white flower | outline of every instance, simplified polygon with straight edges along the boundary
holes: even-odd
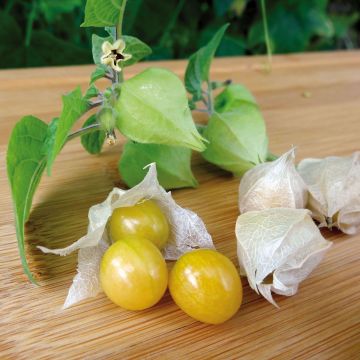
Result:
[[[279,207],[290,208],[304,208],[307,200],[307,191],[305,183],[297,172],[294,165],[295,149],[292,149],[273,162],[268,162],[258,165],[246,172],[240,182],[239,195],[239,207],[241,214],[249,211],[260,210]]]
[[[304,209],[275,208],[265,210],[248,212],[239,216],[236,225],[237,251],[240,267],[240,271],[242,275],[246,274],[251,288],[262,295],[273,305],[277,306],[272,297],[272,292],[282,295],[291,296],[296,294],[299,285],[313,270],[320,262],[324,254],[332,244],[323,238],[318,228],[310,217],[310,212]]]
[[[298,170],[307,185],[310,194],[307,206],[312,212],[314,218],[320,222],[320,226],[336,227],[348,234],[355,234],[360,228],[360,152],[355,152],[352,156],[346,157],[337,157],[333,156],[322,159],[305,159],[299,163]]]
[[[116,188],[112,190],[105,201],[90,208],[88,217],[89,221],[87,234],[71,245],[62,249],[49,249],[39,246],[38,248],[44,252],[65,256],[76,250],[80,249],[78,255],[78,272],[74,279],[63,308],[67,308],[84,299],[95,296],[101,291],[99,279],[99,268],[102,257],[110,244],[106,230],[106,224],[114,209],[121,207],[132,206],[144,199],[153,199],[163,211],[169,221],[171,233],[168,243],[163,252],[165,259],[175,260],[184,253],[191,251],[196,248],[214,248],[212,240],[202,220],[193,212],[179,206],[173,199],[170,192],[166,192],[159,184],[157,179],[156,164],[150,164],[148,173],[141,183],[127,191]]]
[[[109,66],[116,71],[119,72],[121,71],[120,62],[126,61],[132,57],[132,55],[123,52],[125,48],[125,42],[121,39],[117,39],[113,45],[109,41],[105,41],[102,45],[102,50],[103,54],[101,58],[101,63]]]

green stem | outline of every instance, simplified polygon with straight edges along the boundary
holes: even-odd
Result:
[[[214,113],[214,109],[212,95],[211,83],[209,80],[207,83],[208,88],[207,90],[208,104],[208,108],[209,114],[213,114]]]
[[[116,27],[116,33],[117,38],[121,37],[122,35],[122,26],[124,14],[127,1],[128,0],[123,0],[120,10],[120,11],[119,21]]]
[[[169,22],[163,33],[163,34],[159,42],[159,46],[164,46],[164,44],[176,23],[178,17],[182,9],[185,4],[185,0],[180,0],[177,5]]]
[[[265,0],[261,0],[261,8],[263,24],[264,30],[266,47],[267,51],[268,63],[270,71],[271,70],[272,64],[272,54],[270,40],[268,28],[267,17],[266,9]]]
[[[100,124],[96,123],[97,124],[92,124],[84,128],[82,128],[68,135],[66,141],[69,141],[80,136],[99,130],[100,126]]]
[[[13,6],[15,2],[15,0],[8,0],[6,5],[4,11],[6,14],[9,14],[12,9]]]
[[[32,5],[31,11],[27,20],[26,29],[25,43],[25,47],[29,47],[31,42],[32,33],[33,27],[33,23],[35,19],[37,8],[37,1],[35,0],[33,0]]]
[[[127,0],[123,0],[120,10],[119,22],[118,23],[116,26],[116,40],[122,37],[122,29],[123,19],[125,11]],[[124,80],[123,70],[123,66],[121,64],[121,72],[117,73],[116,76],[116,83],[122,83]]]

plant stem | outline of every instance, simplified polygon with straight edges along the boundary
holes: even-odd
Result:
[[[122,27],[123,19],[125,11],[127,0],[123,0],[120,10],[119,22],[118,23],[116,26],[116,30],[115,32],[116,36],[116,40],[118,40],[122,35]],[[115,79],[116,83],[122,83],[124,80],[123,70],[123,66],[121,64],[121,72],[115,72]]]
[[[122,26],[124,14],[127,1],[128,0],[123,0],[120,10],[120,12],[119,21],[116,27],[116,34],[117,38],[121,37],[122,35]]]
[[[268,29],[267,16],[266,9],[265,0],[261,0],[261,8],[263,24],[265,37],[265,40],[267,52],[268,62],[270,72],[271,71],[272,65],[272,52],[271,47],[269,34]]]
[[[176,23],[178,17],[182,9],[185,4],[185,0],[180,0],[177,5],[170,20],[161,37],[159,43],[158,43],[160,47],[165,45],[165,41],[166,41],[168,37]]]
[[[66,141],[69,141],[80,136],[93,132],[99,130],[100,126],[100,124],[96,123],[97,124],[92,124],[86,127],[80,129],[68,135]]]
[[[37,1],[35,0],[33,0],[32,5],[31,11],[27,20],[26,29],[25,43],[25,47],[29,47],[30,46],[32,33],[33,27],[33,23],[35,19],[37,8]]]
[[[4,11],[6,14],[9,14],[12,9],[13,6],[15,2],[15,0],[8,0],[6,5]]]
[[[89,104],[90,109],[94,108],[103,104],[104,100],[103,102],[103,99],[97,99],[99,100],[90,101]]]
[[[208,106],[208,111],[210,115],[213,114],[214,110],[213,103],[212,94],[211,83],[209,80],[207,83],[208,88],[207,90]]]

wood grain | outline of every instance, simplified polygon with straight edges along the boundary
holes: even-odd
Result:
[[[122,144],[107,148],[100,156],[92,156],[83,151],[78,140],[68,144],[57,159],[51,179],[45,175],[41,182],[26,231],[28,256],[32,270],[37,273],[42,287],[31,285],[22,273],[16,242],[11,201],[6,177],[5,158],[7,143],[12,128],[21,115],[32,114],[48,121],[61,110],[60,95],[80,84],[84,90],[93,66],[0,71],[0,117],[1,121],[0,144],[1,167],[0,248],[0,359],[7,359],[216,359],[358,359],[360,355],[360,235],[350,237],[337,232],[324,231],[324,236],[335,243],[321,264],[301,286],[298,295],[291,297],[274,296],[281,309],[277,309],[251,290],[244,278],[244,302],[238,314],[224,325],[210,326],[194,321],[177,308],[168,294],[154,308],[140,312],[131,312],[115,307],[102,294],[64,312],[60,310],[76,268],[76,253],[65,258],[41,254],[34,245],[57,247],[69,244],[84,234],[87,226],[87,211],[90,206],[103,200],[113,186],[123,186],[116,168]],[[298,151],[298,159],[331,155],[347,155],[359,149],[360,119],[360,52],[275,56],[271,74],[263,72],[265,57],[216,59],[212,71],[212,79],[217,80],[232,79],[249,87],[257,98],[267,123],[271,150],[280,154],[296,144]],[[237,262],[234,226],[238,215],[237,196],[239,180],[203,161],[199,155],[194,155],[194,171],[201,184],[199,188],[174,191],[174,196],[180,205],[191,208],[203,218],[219,250]],[[183,60],[150,64],[169,68],[182,77],[185,65]],[[126,75],[131,76],[150,65],[145,63],[132,67]]]

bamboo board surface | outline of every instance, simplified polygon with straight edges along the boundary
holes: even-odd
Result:
[[[48,121],[59,113],[61,108],[61,95],[79,84],[85,89],[92,66],[0,71],[0,144],[1,168],[0,189],[1,193],[0,220],[0,359],[7,359],[250,359],[360,359],[360,235],[350,237],[337,232],[322,231],[326,238],[335,242],[322,263],[301,285],[298,294],[290,298],[274,295],[281,309],[277,309],[255,293],[244,278],[244,302],[238,314],[225,324],[214,326],[198,323],[178,309],[167,293],[158,305],[143,312],[129,312],[116,307],[101,294],[65,311],[60,310],[76,270],[77,254],[64,257],[41,254],[34,245],[57,247],[68,245],[86,233],[87,213],[90,206],[103,200],[114,186],[124,187],[116,168],[122,144],[106,148],[100,156],[91,156],[82,149],[78,139],[67,144],[57,159],[51,179],[45,175],[36,194],[30,218],[26,228],[29,261],[42,286],[37,287],[29,283],[23,274],[18,254],[10,194],[6,177],[5,158],[8,139],[15,122],[24,115],[31,114]],[[249,87],[257,98],[267,123],[271,151],[278,154],[285,152],[293,145],[297,146],[297,159],[335,155],[348,155],[360,148],[360,52],[279,56],[274,57],[271,74],[262,71],[265,57],[216,59],[212,68],[212,80],[232,79]],[[238,214],[237,195],[239,180],[203,161],[199,155],[194,155],[193,170],[201,185],[198,189],[185,189],[172,192],[178,203],[197,212],[205,221],[217,248],[237,264],[234,228]],[[185,61],[151,63],[168,68],[183,76]],[[150,65],[144,62],[130,69],[125,76],[131,76]]]

